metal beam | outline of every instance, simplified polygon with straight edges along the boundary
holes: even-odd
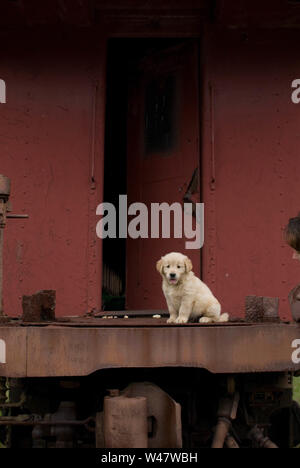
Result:
[[[296,365],[292,363],[293,342],[300,337],[300,327],[296,324],[270,324],[211,326],[190,325],[178,326],[159,325],[151,327],[130,326],[131,320],[122,320],[123,325],[101,327],[101,318],[99,326],[81,327],[54,324],[42,327],[24,326],[0,327],[0,339],[4,341],[6,346],[6,364],[0,364],[0,377],[52,377],[88,375],[98,370],[112,368],[148,368],[185,367],[202,368],[216,374],[221,373],[285,372],[289,371],[294,372],[300,370],[300,364]]]

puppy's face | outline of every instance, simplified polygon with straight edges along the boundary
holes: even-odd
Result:
[[[166,280],[170,285],[176,285],[180,283],[185,275],[191,271],[193,267],[191,262],[189,258],[179,253],[172,253],[162,257],[163,258],[157,262],[157,269],[159,272]]]

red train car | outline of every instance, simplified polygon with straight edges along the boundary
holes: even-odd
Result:
[[[270,444],[267,434],[281,446],[293,445],[299,436],[279,429],[298,409],[292,402],[291,375],[300,369],[291,357],[300,335],[299,326],[291,321],[288,293],[297,283],[298,270],[282,235],[288,219],[299,212],[298,130],[300,107],[297,103],[298,55],[297,46],[300,34],[300,6],[297,1],[278,0],[274,2],[189,0],[181,1],[92,0],[72,1],[3,0],[1,7],[0,172],[10,178],[12,208],[29,219],[7,220],[3,252],[3,305],[6,318],[0,328],[1,352],[0,376],[9,381],[11,401],[5,401],[6,384],[2,381],[2,409],[8,411],[17,404],[24,414],[39,414],[36,420],[0,419],[1,426],[13,426],[9,445],[52,446],[90,446],[96,430],[96,446],[111,446],[110,418],[129,398],[144,397],[151,401],[166,401],[176,430],[170,439],[164,438],[169,429],[154,409],[148,422],[155,421],[162,435],[155,437],[153,427],[137,444],[153,446],[191,447],[223,444],[221,423],[212,431],[227,401],[232,410],[241,397],[248,411],[235,414],[244,425],[237,438],[243,444]],[[165,318],[154,320],[152,315],[164,316],[166,307],[155,263],[163,254],[180,250],[192,259],[195,273],[211,288],[233,320],[224,326],[167,326]],[[148,208],[155,203],[182,204],[186,201],[205,204],[204,247],[186,250],[186,239],[174,236],[128,239],[122,221],[131,222],[127,207],[140,202]],[[41,290],[56,291],[56,321],[32,324],[22,318],[22,298]],[[116,226],[123,233],[103,240],[97,237],[97,207],[104,202],[119,207],[120,195],[127,196],[125,216]],[[249,323],[245,322],[245,296],[280,298],[279,318],[272,316],[274,323]],[[102,400],[107,389],[123,390],[121,395]],[[201,378],[207,382],[200,401],[196,398]],[[130,383],[150,380],[165,389],[166,393],[152,385]],[[226,440],[226,445],[234,444],[234,430]],[[212,402],[205,416],[204,399]],[[228,416],[226,436],[234,418]],[[131,446],[132,442],[118,440],[118,444]],[[176,401],[182,403],[182,419]],[[52,397],[47,391],[51,377]],[[63,435],[59,428],[69,426]],[[134,422],[134,429],[145,420]],[[221,409],[214,408],[219,399]]]

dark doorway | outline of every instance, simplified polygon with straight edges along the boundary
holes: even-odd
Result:
[[[128,176],[129,171],[127,150],[128,146],[127,136],[128,124],[129,87],[132,91],[137,71],[137,65],[143,58],[178,45],[186,41],[180,38],[172,39],[121,39],[112,39],[108,41],[107,70],[106,115],[104,197],[104,202],[112,203],[118,210],[120,195],[128,195],[128,180],[133,183]],[[127,243],[126,239],[104,239],[103,244],[103,310],[111,311],[126,310],[126,263]],[[147,134],[146,147],[151,151],[159,145],[165,145],[165,141],[158,140],[157,132],[150,128]],[[169,92],[172,93],[172,83],[170,83]],[[152,98],[148,96],[150,107]]]

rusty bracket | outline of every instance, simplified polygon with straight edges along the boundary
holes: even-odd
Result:
[[[279,313],[279,299],[277,298],[262,297],[256,296],[247,296],[245,304],[246,310],[246,321],[251,322],[257,322],[259,323],[266,322],[276,323],[280,322]]]
[[[22,304],[23,312],[22,318],[23,322],[41,322],[46,321],[50,322],[55,321],[56,294],[56,291],[50,290],[45,291],[40,291],[35,294],[31,296],[23,296]]]
[[[259,448],[268,449],[278,449],[278,446],[272,442],[269,438],[264,436],[264,432],[263,431],[260,427],[256,426],[254,427],[253,427],[249,433],[249,438],[253,440],[259,447]]]
[[[240,400],[240,394],[235,391],[234,395],[226,397],[221,399],[219,403],[218,416],[218,422],[215,430],[212,448],[223,448],[226,438],[227,438],[233,422],[236,418]]]

